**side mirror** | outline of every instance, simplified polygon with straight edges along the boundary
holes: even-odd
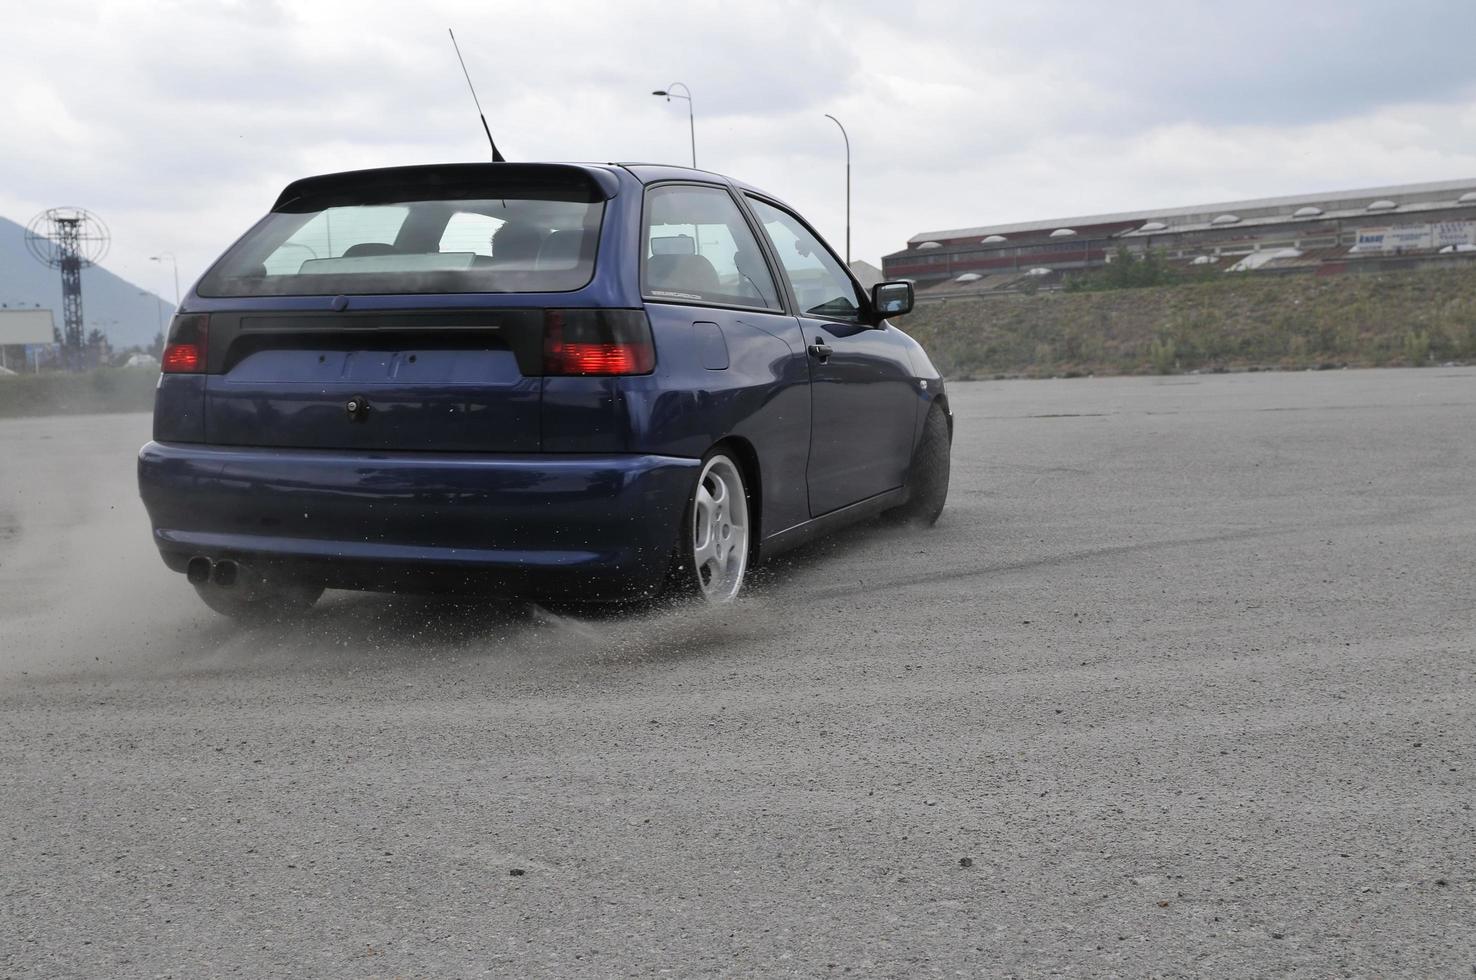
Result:
[[[879,318],[905,315],[914,308],[914,290],[912,282],[902,281],[890,281],[876,284],[872,287],[871,296],[872,307]]]

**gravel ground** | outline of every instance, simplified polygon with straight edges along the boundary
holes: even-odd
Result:
[[[746,601],[721,611],[576,618],[529,606],[467,606],[406,597],[330,593],[304,624],[242,631],[215,617],[153,555],[131,463],[149,428],[144,415],[0,422],[0,977],[962,975],[1470,977],[1476,969],[1476,603],[1473,598],[1476,370],[1428,370],[959,384],[951,504],[934,530],[859,527],[763,572]]]

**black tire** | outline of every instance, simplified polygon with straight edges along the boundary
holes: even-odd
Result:
[[[736,455],[722,446],[705,457],[681,521],[678,544],[664,586],[664,594],[671,598],[719,604],[731,601],[739,595],[745,582],[752,549],[752,510],[747,488],[747,479]],[[703,521],[712,511],[698,503],[705,488],[723,491],[722,506],[710,527]],[[722,548],[722,558],[710,557],[704,562],[697,554],[698,540],[711,540],[715,549]]]
[[[940,406],[934,405],[930,411],[908,475],[910,495],[906,503],[890,512],[890,516],[901,522],[925,526],[932,526],[942,513],[947,499],[950,473],[951,433],[945,414]]]
[[[294,584],[288,585],[223,588],[210,583],[195,584],[195,589],[203,602],[214,612],[248,625],[272,623],[300,616],[308,611],[321,596],[324,589],[321,585]]]

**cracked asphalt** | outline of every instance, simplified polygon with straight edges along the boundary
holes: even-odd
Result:
[[[412,976],[781,976],[1470,977],[1476,968],[1476,616],[1471,570],[1476,548],[1476,369],[1436,369],[956,384],[953,490],[933,530],[858,527],[762,570],[745,601],[724,609],[615,616],[332,592],[302,624],[242,630],[214,616],[153,554],[131,467],[150,426],[146,416],[3,420],[0,434],[0,977]]]

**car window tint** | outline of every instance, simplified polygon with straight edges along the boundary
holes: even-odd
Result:
[[[801,312],[815,316],[855,322],[861,318],[862,302],[854,283],[837,259],[796,217],[765,202],[750,198],[751,203],[772,244],[794,292]]]
[[[758,245],[734,199],[723,189],[680,185],[653,186],[647,193],[644,231],[643,294],[653,300],[685,300],[722,305],[782,309],[778,292]]]

